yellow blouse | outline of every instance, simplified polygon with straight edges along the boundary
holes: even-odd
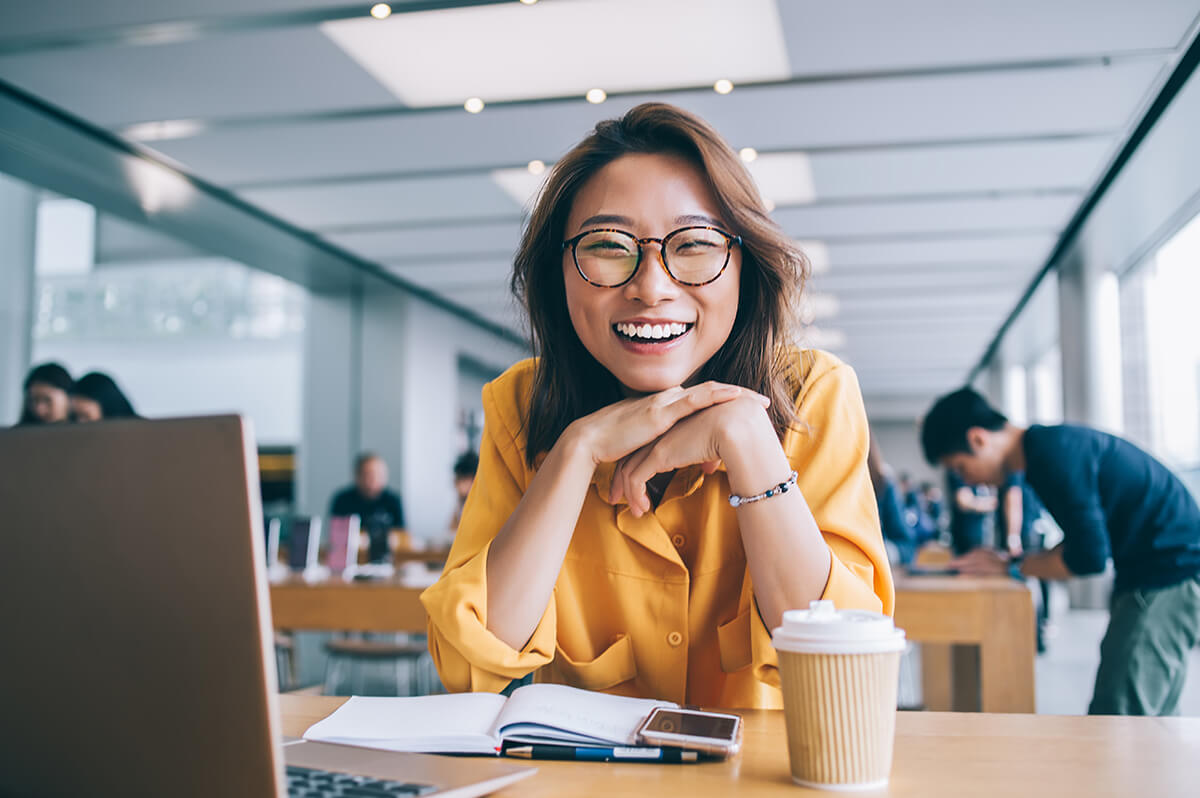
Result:
[[[429,616],[429,646],[443,682],[450,691],[500,691],[511,681],[536,670],[535,679],[600,691],[715,707],[781,707],[776,654],[756,607],[726,474],[720,470],[707,477],[697,465],[676,472],[656,510],[636,519],[623,502],[613,507],[607,500],[614,468],[611,463],[596,470],[549,604],[525,648],[518,652],[487,630],[486,558],[493,538],[516,507],[535,473],[526,466],[522,420],[531,387],[534,361],[526,359],[483,388],[485,419],[478,471],[443,575],[421,598]],[[798,484],[832,552],[832,567],[824,595],[840,606],[893,612],[894,590],[867,468],[868,430],[862,399],[853,370],[833,356],[813,349],[800,352],[802,387],[795,403],[801,424],[786,434],[782,447],[798,475]]]

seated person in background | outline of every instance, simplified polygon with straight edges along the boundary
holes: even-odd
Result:
[[[888,545],[889,561],[906,565],[912,562],[919,543],[914,525],[910,524],[901,503],[900,487],[895,481],[891,467],[884,460],[874,435],[870,436],[868,467],[875,494],[883,537]]]
[[[529,316],[535,359],[520,362],[483,388],[484,423],[479,470],[442,577],[421,596],[429,617],[430,650],[447,689],[497,692],[533,672],[538,681],[708,706],[780,707],[778,662],[770,641],[784,611],[823,597],[842,607],[892,612],[894,593],[866,463],[868,440],[865,410],[853,370],[828,353],[792,347],[792,318],[808,264],[792,239],[772,221],[742,160],[706,122],[678,108],[650,102],[598,127],[552,168],[530,217],[514,262],[513,284]]]
[[[966,484],[954,470],[948,470],[947,479],[950,498],[950,525],[951,547],[956,555],[961,555],[976,548],[990,546],[992,541],[992,514],[996,511],[998,502],[990,486]]]
[[[71,413],[73,419],[78,422],[88,422],[118,418],[139,418],[131,403],[110,376],[101,372],[89,372],[75,382],[70,391]]]
[[[1007,475],[1021,472],[1045,508],[1063,530],[1063,543],[1049,551],[1026,554],[1022,560],[995,550],[978,549],[954,561],[961,571],[1059,580],[1104,572],[1110,554],[1116,570],[1110,622],[1101,646],[1101,658],[1089,714],[1165,714],[1175,713],[1186,674],[1188,653],[1200,637],[1200,508],[1183,483],[1158,461],[1122,438],[1077,425],[1015,427],[973,390],[965,388],[938,399],[923,422],[922,441],[926,459],[955,471],[968,483],[1004,484]]]
[[[466,500],[474,481],[479,462],[478,455],[473,451],[467,451],[456,459],[453,469],[456,498],[456,505],[449,524],[448,529],[451,539],[457,531]]]
[[[402,504],[399,495],[387,487],[389,476],[387,464],[381,456],[373,452],[365,452],[356,457],[355,472],[355,484],[338,492],[331,501],[330,517],[357,515],[369,541],[368,560],[373,563],[389,561],[390,552],[388,536],[391,530],[403,528],[405,524]]]
[[[944,502],[942,490],[935,484],[927,481],[920,484],[920,496],[922,505],[931,525],[934,539],[938,538],[943,530]]]
[[[51,362],[39,365],[31,369],[24,382],[24,400],[22,413],[18,425],[61,423],[69,420],[71,410],[69,393],[74,381],[66,369],[57,363]]]

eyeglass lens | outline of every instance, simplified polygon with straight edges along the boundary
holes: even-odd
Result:
[[[716,230],[704,228],[684,228],[668,235],[663,242],[662,257],[667,270],[674,279],[682,283],[701,284],[713,280],[725,266],[729,255],[730,243],[726,236]],[[575,256],[578,267],[587,281],[604,286],[615,286],[626,282],[637,269],[640,253],[637,239],[624,232],[603,230],[590,232],[581,237],[575,247]]]

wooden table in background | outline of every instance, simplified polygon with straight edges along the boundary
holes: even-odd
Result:
[[[397,632],[424,633],[426,629],[426,613],[418,598],[424,588],[408,586],[398,580],[361,581],[347,582],[334,579],[313,583],[296,579],[270,584],[273,623],[276,629],[299,630],[333,630],[371,632]]]
[[[905,630],[910,640],[926,644],[922,652],[925,705],[931,709],[982,710],[986,712],[1034,712],[1034,644],[1032,599],[1026,587],[1008,578],[928,577],[897,576],[896,624]],[[272,584],[270,590],[274,624],[277,629],[424,633],[427,617],[418,599],[422,588],[410,587],[398,580],[348,582],[332,580],[309,584],[298,580]]]
[[[886,794],[894,797],[955,798],[962,796],[1020,798],[1128,798],[1132,796],[1183,796],[1196,794],[1196,753],[1200,748],[1200,718],[1079,717],[901,712],[898,716],[893,770]],[[636,796],[686,795],[702,798],[727,795],[788,797],[831,795],[827,792],[802,790],[791,783],[782,711],[741,711],[745,721],[743,752],[732,760],[691,765],[536,761],[538,773],[497,795],[537,797],[571,795]],[[345,698],[281,695],[283,734],[297,736],[341,705]]]
[[[909,640],[922,643],[924,702],[927,709],[996,712],[1035,712],[1035,683],[1034,666],[1036,654],[1033,599],[1025,585],[1007,577],[928,576],[913,577],[896,574],[896,625],[905,630]]]

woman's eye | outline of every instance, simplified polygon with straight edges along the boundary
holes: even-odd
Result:
[[[602,241],[590,243],[585,249],[587,253],[592,254],[610,256],[623,256],[632,254],[631,250],[626,246],[617,241]]]

